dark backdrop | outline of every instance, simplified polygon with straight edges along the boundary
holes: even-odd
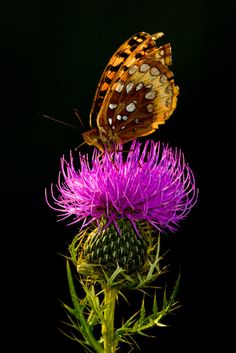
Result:
[[[232,311],[232,293],[229,288],[231,280],[228,274],[233,218],[229,216],[233,187],[230,177],[234,162],[233,157],[228,158],[233,147],[230,136],[233,129],[234,111],[233,80],[234,50],[233,7],[227,2],[195,0],[165,1],[154,0],[144,1],[58,1],[1,1],[1,77],[0,82],[2,90],[1,120],[2,210],[1,237],[3,262],[1,281],[3,324],[5,328],[4,337],[7,341],[6,352],[12,351],[15,346],[26,351],[47,350],[62,352],[83,352],[81,347],[68,341],[57,329],[64,316],[59,300],[68,301],[64,261],[57,253],[66,253],[66,247],[77,229],[56,221],[56,214],[47,207],[44,200],[44,189],[57,179],[60,156],[79,145],[82,141],[80,124],[73,115],[72,109],[77,106],[84,123],[88,128],[88,116],[98,80],[109,58],[122,42],[138,31],[154,32],[163,31],[167,42],[172,43],[175,79],[180,88],[180,95],[177,109],[166,125],[151,136],[181,148],[194,171],[200,192],[198,203],[176,234],[167,236],[173,255],[173,264],[181,266],[182,277],[180,296],[182,307],[173,321],[173,326],[165,329],[157,329],[152,333],[158,336],[156,340],[145,338],[139,339],[140,347],[143,352],[171,352],[175,350],[185,352],[221,347],[227,351],[230,335],[230,328],[226,314]],[[78,127],[77,130],[37,117],[37,112],[46,113]],[[230,231],[226,231],[226,225],[230,225]],[[122,352],[128,349],[124,346]]]

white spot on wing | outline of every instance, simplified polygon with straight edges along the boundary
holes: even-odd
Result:
[[[126,89],[127,94],[129,94],[132,89],[133,89],[134,85],[135,84],[131,82],[127,84]]]
[[[145,98],[148,99],[154,99],[156,96],[156,92],[153,90],[150,91],[145,94]]]
[[[166,105],[167,107],[171,106],[172,101],[172,97],[170,97],[172,96],[168,97],[166,101]]]
[[[146,64],[142,64],[140,67],[140,72],[144,73],[148,71],[150,69],[150,65]]]
[[[138,69],[138,65],[132,65],[129,70],[128,72],[130,75],[134,74],[137,70]]]
[[[157,67],[152,67],[150,72],[152,76],[153,75],[154,76],[158,76],[160,73],[159,69],[155,68]]]
[[[164,83],[167,82],[167,78],[166,75],[162,74],[160,78],[160,82]]]
[[[120,83],[119,81],[115,90],[116,91],[119,93],[121,92],[124,86],[124,82],[123,84],[120,80]]]
[[[129,112],[133,112],[136,108],[135,104],[133,102],[131,103],[126,106],[126,110]]]
[[[125,122],[128,118],[125,114],[122,118]]]
[[[121,120],[122,118],[122,117],[119,113],[117,116],[117,120]]]
[[[143,84],[141,81],[136,87],[136,91],[140,90],[143,86]]]
[[[168,94],[172,93],[172,88],[171,84],[170,84],[166,87],[165,92]]]
[[[148,104],[146,108],[148,112],[153,112],[154,109],[153,104]]]
[[[112,118],[108,118],[108,121],[109,125],[112,125]]]
[[[110,109],[115,109],[117,106],[117,104],[110,103],[109,106]]]

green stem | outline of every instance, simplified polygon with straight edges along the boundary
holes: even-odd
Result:
[[[105,288],[104,286],[104,302],[105,306],[104,315],[104,320],[102,324],[102,333],[104,345],[104,353],[115,353],[116,351],[116,347],[117,343],[114,338],[114,323],[115,305],[117,290],[106,286]]]

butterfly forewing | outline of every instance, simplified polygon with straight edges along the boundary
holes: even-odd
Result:
[[[150,34],[143,32],[139,32],[131,37],[121,45],[111,58],[106,67],[102,75],[96,91],[92,107],[90,114],[90,123],[91,127],[96,125],[97,120],[97,116],[99,112],[105,98],[109,93],[110,88],[111,90],[112,83],[116,82],[119,78],[135,61],[144,56],[147,51],[153,49],[156,45]],[[164,34],[158,33],[158,37],[160,37]]]
[[[158,33],[151,35],[144,32],[140,32],[129,39],[120,47],[110,60],[100,80],[96,93],[90,116],[90,123],[96,122],[95,128],[83,134],[86,141],[90,144],[96,145],[99,149],[110,148],[117,144],[127,142],[139,137],[151,134],[153,132],[170,117],[176,107],[177,97],[179,92],[178,88],[174,83],[173,74],[168,67],[172,64],[171,55],[171,45],[167,44],[157,47],[155,41],[163,35],[163,33]]]

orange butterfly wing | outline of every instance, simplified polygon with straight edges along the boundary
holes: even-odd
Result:
[[[155,40],[161,37],[164,33],[159,33],[151,35],[144,32],[140,32],[129,39],[117,50],[108,63],[100,80],[95,96],[90,115],[90,124],[96,121],[97,126],[93,129],[83,134],[86,142],[96,146],[101,149],[105,147],[109,149],[116,144],[130,141],[138,137],[149,135],[157,129],[159,124],[163,124],[170,116],[176,107],[177,99],[179,92],[178,87],[174,85],[173,74],[168,67],[172,63],[171,58],[171,49],[170,44],[165,44],[157,48]]]

